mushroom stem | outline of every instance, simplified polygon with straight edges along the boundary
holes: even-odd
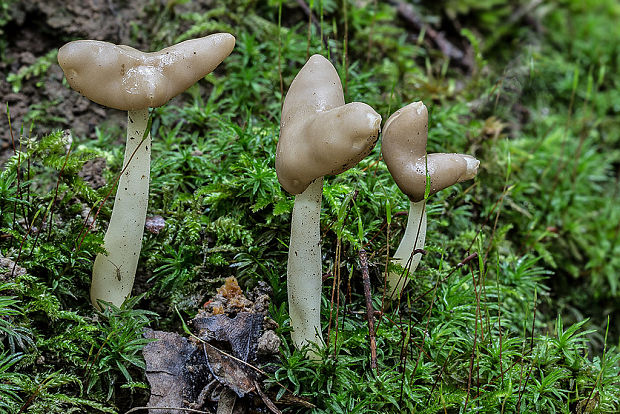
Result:
[[[91,290],[91,303],[100,310],[98,299],[120,306],[131,293],[142,243],[143,231],[147,212],[150,168],[151,134],[144,135],[148,125],[149,114],[147,109],[128,111],[127,138],[122,175],[119,180],[113,209],[108,228],[104,238],[104,247],[108,255],[98,254],[93,266]]]
[[[409,275],[415,271],[422,257],[422,253],[414,253],[414,251],[423,249],[426,235],[427,219],[425,210],[426,200],[416,202],[411,200],[406,230],[400,244],[396,251],[392,260],[392,263],[402,266],[405,270],[400,272],[389,272],[387,277],[388,289],[388,294],[390,298],[398,297],[404,288],[410,280]]]
[[[322,276],[322,267],[320,237],[320,216],[322,196],[323,178],[319,177],[310,184],[305,191],[295,197],[292,215],[287,272],[287,285],[292,334],[292,339],[296,347],[300,349],[311,342],[323,346],[323,340],[321,332],[320,315]]]

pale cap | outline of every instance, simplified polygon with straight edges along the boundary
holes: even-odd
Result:
[[[93,40],[80,40],[67,43],[58,50],[58,61],[71,87],[78,92],[93,101],[105,106],[121,110],[134,110],[161,106],[191,86],[216,68],[231,52],[235,43],[235,38],[227,33],[218,33],[204,37],[185,41],[156,52],[146,53],[128,46]]]
[[[427,170],[430,181],[430,190],[429,195],[435,193],[456,183],[471,179],[477,174],[479,163],[477,159],[470,155],[451,153],[436,153],[427,155],[426,150],[428,127],[428,112],[426,106],[421,102],[414,102],[398,110],[386,121],[382,135],[382,154],[385,162],[398,187],[414,202],[422,201],[425,195]]]
[[[373,148],[377,140],[382,118],[369,105],[360,102],[344,103],[344,96],[340,79],[333,65],[321,55],[313,55],[303,67],[292,82],[283,104],[280,135],[276,153],[276,170],[279,181],[284,189],[292,194],[300,194],[316,179],[325,175],[339,174],[359,163]]]

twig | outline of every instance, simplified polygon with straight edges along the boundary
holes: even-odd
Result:
[[[370,346],[371,355],[370,366],[372,370],[377,370],[377,361],[376,342],[374,324],[374,311],[372,301],[370,286],[370,280],[368,267],[367,254],[363,248],[358,251],[360,261],[360,265],[364,290],[365,300],[366,298],[367,317],[369,330]]]
[[[42,389],[44,389],[47,385],[49,377],[41,383],[35,390],[29,398],[21,407],[17,414],[20,414],[26,411],[28,408],[30,406],[40,393]]]
[[[413,5],[400,1],[392,1],[392,4],[395,4],[398,14],[408,23],[414,28],[420,32],[424,31],[429,38],[434,42],[444,55],[464,66],[471,70],[471,64],[464,59],[465,53],[458,48],[445,38],[443,33],[438,32],[424,22],[423,22],[421,18],[415,11]]]
[[[262,390],[259,383],[255,380],[254,379],[254,383],[255,389],[257,393],[261,398],[263,402],[272,413],[277,414],[282,414],[281,412],[275,405],[271,400]]]
[[[143,410],[179,410],[188,412],[192,413],[205,414],[214,414],[210,411],[205,411],[187,408],[173,407],[135,407],[126,412],[125,413],[125,414],[129,414],[135,412]]]

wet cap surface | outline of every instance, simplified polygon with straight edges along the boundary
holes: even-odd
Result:
[[[68,43],[60,48],[58,54],[58,61],[71,87],[78,92],[93,101],[105,106],[121,110],[134,110],[161,106],[191,86],[216,68],[222,60],[230,54],[235,44],[234,36],[226,33],[219,33],[197,39],[188,40],[156,52],[146,53],[127,46],[92,40],[81,40]]]
[[[329,61],[320,55],[313,55],[300,71],[291,84],[283,105],[280,136],[276,154],[276,170],[279,182],[286,191],[292,194],[300,194],[317,178],[330,174],[338,174],[354,166],[371,151],[378,137],[381,118],[369,105],[359,102],[345,104],[341,82],[335,69]]]

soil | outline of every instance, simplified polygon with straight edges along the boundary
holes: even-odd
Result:
[[[42,78],[34,76],[24,80],[20,91],[14,91],[12,86],[6,79],[10,73],[16,74],[53,50],[72,40],[83,39],[101,40],[117,44],[126,44],[141,50],[149,50],[148,35],[138,30],[153,27],[151,11],[162,11],[166,6],[166,0],[9,0],[9,22],[4,26],[0,26],[0,40],[6,39],[6,44],[0,43],[0,105],[0,164],[14,152],[11,134],[18,147],[19,131],[23,127],[25,137],[30,135],[29,128],[33,125],[32,136],[40,136],[58,129],[70,129],[75,137],[95,137],[95,128],[106,123],[117,125],[124,129],[126,122],[126,113],[96,104],[72,90],[63,82],[64,74],[55,61]],[[177,12],[208,10],[210,0],[198,0],[174,7]],[[6,111],[8,103],[12,127],[10,130]]]
[[[52,64],[43,80],[32,78],[24,81],[21,90],[15,92],[5,78],[10,73],[17,73],[22,69],[31,65],[40,57],[74,39],[90,39],[103,40],[115,43],[130,43],[128,22],[140,20],[143,8],[149,0],[138,0],[130,2],[115,2],[104,0],[81,1],[77,0],[30,0],[13,3],[10,10],[11,21],[3,28],[7,42],[0,61],[0,69],[3,75],[0,79],[0,94],[3,98],[0,125],[1,151],[12,150],[11,135],[6,114],[6,103],[9,107],[13,133],[16,140],[23,124],[24,132],[30,129],[30,121],[26,116],[34,104],[45,111],[36,120],[33,131],[35,135],[45,134],[56,129],[72,129],[74,135],[93,135],[96,126],[101,124],[104,119],[114,117],[123,123],[125,117],[122,112],[107,109],[86,99],[63,84],[63,72],[57,64]]]

